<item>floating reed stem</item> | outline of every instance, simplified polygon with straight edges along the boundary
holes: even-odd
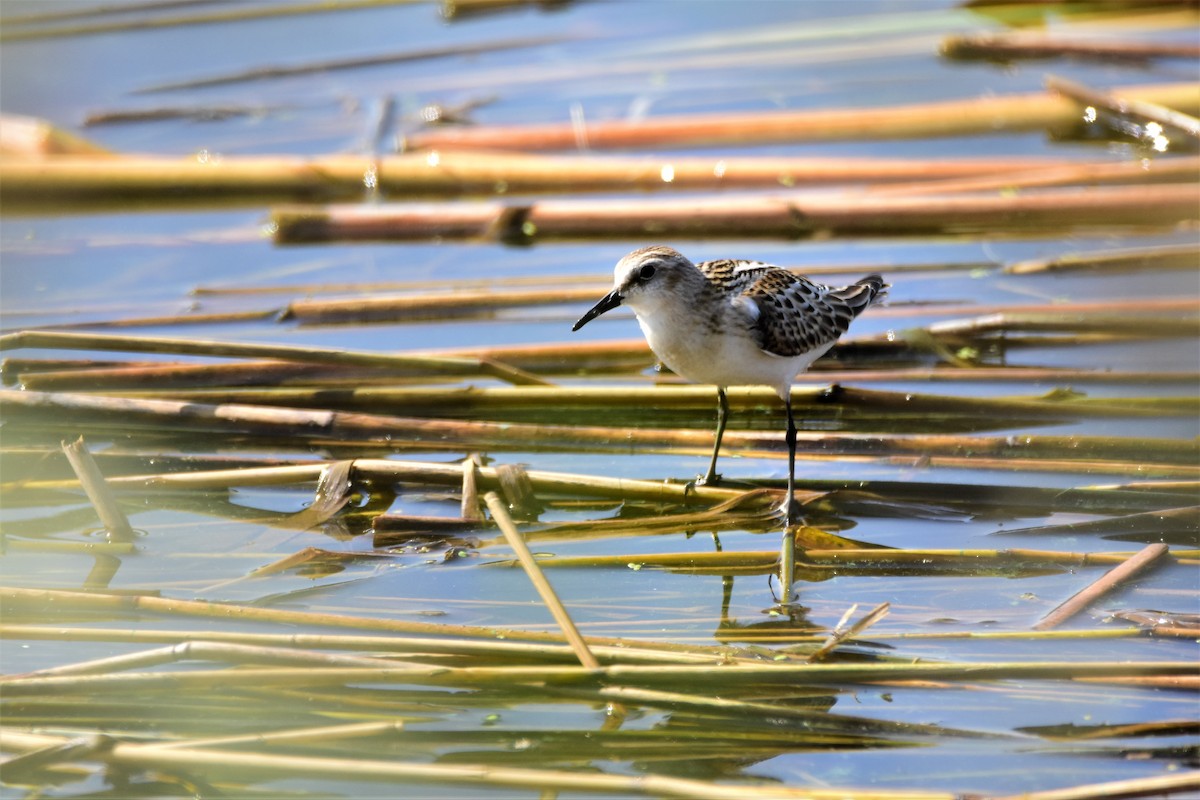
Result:
[[[1031,274],[1047,272],[1076,271],[1131,272],[1144,270],[1195,269],[1200,260],[1200,246],[1191,243],[1180,245],[1167,245],[1145,248],[1133,248],[1114,251],[1069,254],[1049,259],[1040,259],[1017,262],[1006,266],[1003,271],[1009,274]]]
[[[1189,770],[1179,773],[1080,785],[1052,790],[1023,792],[1019,795],[1007,795],[993,800],[1119,800],[1123,798],[1168,797],[1176,793],[1200,790],[1200,770]]]
[[[488,629],[482,638],[463,638],[451,634],[423,637],[397,633],[386,636],[331,634],[280,634],[235,632],[224,630],[157,630],[0,624],[0,638],[13,640],[98,641],[180,644],[197,640],[262,647],[297,648],[311,650],[334,649],[389,653],[415,658],[437,655],[449,655],[502,661],[513,660],[560,663],[577,661],[574,651],[564,644],[496,640],[496,631]],[[762,657],[726,646],[690,646],[588,637],[590,650],[604,663],[695,663],[710,664],[735,661],[760,662]],[[1141,635],[1135,628],[1106,630],[1129,635]],[[1022,636],[1035,638],[1041,634],[1026,632]]]
[[[541,570],[513,521],[503,500],[494,492],[488,492],[484,498],[487,506],[509,545],[517,555],[519,561],[561,630],[582,665],[588,668],[599,668],[599,664],[551,585]]]
[[[85,445],[81,436],[72,443],[62,443],[62,451],[74,471],[106,530],[109,543],[131,543],[137,538],[126,516],[121,510],[101,471]]]
[[[405,441],[426,446],[451,447],[468,451],[506,447],[550,450],[660,448],[708,449],[712,435],[706,431],[681,429],[651,429],[629,430],[598,426],[547,425],[416,418],[250,405],[214,405],[166,400],[143,400],[79,394],[0,390],[0,402],[6,414],[62,418],[68,414],[74,425],[106,426],[147,426],[164,430],[209,431],[295,439],[398,443]],[[1170,464],[1183,471],[1191,468],[1199,453],[1197,442],[1171,439],[1065,436],[983,437],[978,436],[867,434],[843,432],[799,433],[800,456],[902,456],[1015,457],[1083,461],[1087,459],[1140,459],[1145,467]],[[783,449],[782,437],[774,434],[730,430],[724,440],[730,450],[756,449],[777,452]],[[456,485],[462,478],[458,467],[452,467]]]
[[[1047,76],[1046,84],[1049,89],[1090,107],[1097,106],[1121,117],[1135,117],[1143,123],[1151,122],[1181,133],[1194,139],[1200,139],[1200,119],[1153,101],[1128,97],[1115,93],[1111,94],[1098,91],[1058,76]]]
[[[143,691],[185,691],[217,684],[229,689],[268,685],[276,687],[327,686],[354,684],[453,686],[465,687],[537,685],[591,685],[597,682],[641,686],[694,684],[699,687],[741,685],[832,685],[919,680],[967,681],[1159,676],[1194,676],[1197,667],[1190,660],[1165,661],[915,663],[787,663],[676,665],[612,665],[593,669],[579,666],[409,667],[283,667],[151,672],[36,678],[9,678],[2,681],[6,697],[42,696],[46,693],[79,694]]]
[[[1073,125],[1079,117],[1079,105],[1050,91],[882,107],[763,112],[757,113],[665,116],[637,121],[589,121],[586,127],[586,142],[591,149],[739,145],[825,141],[851,141],[973,135],[991,135]],[[483,126],[423,131],[409,137],[408,144],[412,149],[483,148],[535,151],[576,149],[580,132],[569,123],[510,126]],[[1113,93],[1194,113],[1200,110],[1200,82],[1114,87]]]
[[[872,184],[1011,176],[1073,168],[1114,181],[1176,180],[1187,171],[1183,159],[1160,159],[1151,168],[1051,159],[951,159],[935,160],[732,156],[728,157],[548,155],[461,151],[372,156],[346,154],[303,157],[275,155],[225,156],[219,160],[127,154],[118,158],[72,155],[89,152],[60,135],[52,138],[43,133],[42,139],[58,143],[42,148],[63,154],[53,159],[0,161],[0,202],[19,210],[23,204],[98,204],[152,200],[157,204],[296,202],[349,200],[361,197],[368,174],[382,196],[446,198],[474,195],[600,192],[777,189],[809,185]],[[31,146],[13,142],[13,151]]]
[[[574,792],[594,792],[609,795],[626,793],[693,800],[927,800],[955,800],[951,793],[937,792],[764,786],[756,784],[720,783],[664,776],[651,773],[629,776],[604,773],[509,767],[490,764],[437,764],[361,758],[334,758],[306,755],[257,754],[236,750],[190,748],[183,746],[170,748],[123,742],[106,742],[106,746],[86,755],[87,760],[174,773],[182,771],[217,775],[253,775],[268,779],[300,779],[373,782],[408,785],[414,782],[535,791]],[[0,729],[0,748],[10,752],[24,752],[65,744],[65,738]]]
[[[679,199],[668,202],[638,199],[610,200],[545,200],[523,205],[493,202],[428,205],[418,204],[305,206],[277,208],[271,213],[276,242],[284,245],[336,241],[410,241],[431,238],[521,242],[619,237],[712,237],[801,239],[819,235],[856,236],[916,236],[1053,231],[1076,228],[1162,229],[1200,218],[1194,185],[1162,185],[1038,191],[1015,195],[890,197],[878,195],[840,195]]]
[[[0,336],[0,350],[37,348],[103,350],[146,353],[164,353],[219,357],[269,358],[313,364],[327,364],[385,369],[425,370],[434,374],[470,375],[488,375],[515,382],[545,383],[539,379],[520,370],[503,365],[491,358],[444,357],[367,352],[286,345],[259,344],[162,337],[147,337],[44,331],[23,331]]]
[[[1154,543],[1147,546],[1059,605],[1034,626],[1034,630],[1047,630],[1057,627],[1071,617],[1083,611],[1090,605],[1104,595],[1118,588],[1123,582],[1154,565],[1169,553],[1168,545],[1161,543]]]
[[[27,40],[78,36],[207,24],[226,23],[304,14],[333,12],[416,2],[420,0],[344,0],[333,6],[324,2],[308,0],[260,6],[256,5],[173,15],[151,16],[143,15],[133,20],[125,20],[45,25],[44,22],[62,22],[76,17],[71,11],[57,15],[29,15],[22,26],[13,28],[6,23],[6,29],[0,37],[0,41]],[[95,16],[96,10],[88,10],[83,16]]]
[[[943,40],[939,52],[946,58],[965,60],[982,59],[994,60],[1037,59],[1066,57],[1105,60],[1145,61],[1156,59],[1200,59],[1200,48],[1193,45],[1156,42],[1123,40],[1103,41],[1037,34],[1002,34],[953,35]]]

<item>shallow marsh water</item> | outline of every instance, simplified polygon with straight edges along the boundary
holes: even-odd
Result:
[[[1040,90],[1047,71],[1097,86],[1195,80],[1195,61],[952,63],[936,56],[944,35],[1003,29],[995,17],[942,2],[859,2],[579,2],[548,9],[533,5],[448,21],[429,3],[28,40],[0,45],[0,111],[42,117],[120,153],[158,153],[218,160],[225,155],[367,153],[386,97],[396,104],[381,149],[419,128],[424,105],[463,106],[476,125],[895,104]],[[404,720],[404,733],[310,744],[303,754],[325,757],[688,778],[728,787],[1001,795],[1116,780],[1178,775],[1196,766],[1194,692],[1029,678],[992,681],[658,686],[675,692],[828,712],[828,720],[700,711],[677,702],[630,703],[616,727],[596,692],[574,698],[553,683],[448,685],[351,682],[347,685],[243,687],[213,683],[192,690],[59,688],[5,699],[4,726],[59,737],[101,730],[130,742],[231,736],[350,722]],[[552,619],[494,528],[379,549],[369,529],[372,513],[458,517],[457,486],[358,486],[363,495],[321,526],[298,531],[286,521],[313,501],[313,483],[179,491],[121,489],[120,500],[138,534],[132,553],[105,554],[93,506],[77,489],[27,484],[70,476],[57,444],[83,434],[109,477],[220,466],[374,458],[456,465],[473,450],[533,470],[684,483],[705,466],[706,446],[634,446],[622,434],[633,427],[709,429],[714,408],[581,411],[572,406],[473,415],[486,421],[613,426],[612,441],[577,447],[289,437],[131,427],[82,418],[5,413],[0,461],[5,545],[0,578],[12,590],[91,591],[343,616],[359,623],[209,617],[169,609],[130,611],[7,595],[3,624],[69,627],[60,637],[7,627],[0,645],[3,673],[17,675],[160,646],[119,632],[93,642],[83,630],[164,631],[162,643],[227,634],[365,634],[371,620],[553,632]],[[272,243],[267,202],[184,209],[142,202],[61,214],[8,207],[0,221],[0,305],[5,333],[35,327],[386,352],[635,339],[632,316],[610,313],[573,337],[568,330],[587,303],[519,307],[477,317],[307,326],[272,317],[218,323],[122,325],[124,320],[215,312],[274,311],[305,297],[365,296],[363,285],[476,281],[607,279],[612,263],[647,238],[536,243],[528,247],[448,240],[285,247]],[[1067,334],[1056,344],[1020,342],[983,365],[1110,370],[1113,380],[1016,379],[925,381],[904,372],[844,383],[861,389],[970,398],[1034,398],[1068,388],[1093,398],[1174,400],[1171,413],[1030,418],[977,415],[856,418],[848,407],[812,405],[804,431],[962,435],[1010,442],[1013,452],[985,463],[966,445],[952,454],[801,453],[799,486],[834,493],[811,517],[815,528],[896,549],[1127,552],[1164,540],[1180,553],[1196,548],[1196,524],[1137,532],[1043,529],[1195,505],[1197,340],[1194,334],[1082,342]],[[1064,626],[1094,638],[1027,635],[1040,617],[1109,568],[984,559],[981,565],[813,566],[799,570],[799,606],[781,614],[770,573],[657,569],[659,554],[777,551],[780,532],[769,524],[739,528],[538,539],[540,524],[680,512],[677,505],[555,496],[536,523],[521,523],[564,604],[585,635],[707,647],[778,664],[805,635],[829,633],[849,607],[890,603],[891,613],[833,659],[839,663],[1195,662],[1195,639],[1127,635],[1108,610],[1198,611],[1195,560],[1177,559],[1137,578]],[[798,267],[845,268],[828,282],[880,270],[892,281],[889,306],[856,321],[851,342],[1016,306],[1197,300],[1200,286],[1195,269],[1007,274],[1002,267],[1028,259],[1196,242],[1195,220],[1155,228],[884,238],[671,240],[694,260],[733,256]],[[152,796],[539,797],[538,788],[473,785],[468,775],[368,783],[354,777],[253,777],[180,765],[178,769],[23,773],[4,790],[11,797]],[[1009,156],[1122,161],[1165,157],[1132,140],[1063,141],[1042,133],[650,150],[650,157],[817,156],[927,159]],[[547,42],[363,68],[147,93],[146,88],[272,66],[546,37]],[[780,441],[723,452],[727,486],[780,485],[786,464]],[[212,121],[172,120],[81,127],[86,113],[164,107],[243,107],[250,112]],[[1196,45],[1194,9],[1117,21],[1136,39]],[[561,386],[673,384],[647,361],[638,369],[606,374],[571,369],[549,377]],[[1111,453],[1012,460],[1024,440],[1058,436],[1113,443]],[[730,431],[781,432],[780,410],[765,402],[734,412]],[[17,350],[6,357],[144,361],[145,354]],[[20,29],[11,19],[80,4],[4,2],[0,34]],[[1084,16],[1052,5],[1045,22],[1050,33],[1086,33]],[[309,547],[361,557],[262,570]],[[1070,490],[1151,481],[1179,483],[1122,490],[1092,504]],[[554,558],[628,556],[622,566],[553,567]],[[431,387],[502,387],[494,378],[426,382]],[[1193,310],[1139,311],[1143,319],[1195,320]],[[844,370],[884,370],[889,364],[845,357]],[[1171,442],[1174,455],[1138,451],[1138,441]],[[874,730],[858,719],[909,724],[910,731]],[[462,654],[442,660],[428,663],[485,666]],[[797,388],[828,385],[815,370]],[[383,406],[369,411],[408,417],[410,409]],[[592,786],[589,796],[636,796]],[[589,795],[548,781],[564,797]],[[367,643],[344,653],[376,654]]]

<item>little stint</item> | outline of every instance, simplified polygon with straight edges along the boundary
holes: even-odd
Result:
[[[786,501],[783,507],[786,527],[792,527],[800,514],[794,498],[796,431],[789,394],[794,378],[830,349],[858,315],[885,294],[887,284],[876,274],[839,289],[818,284],[780,267],[747,260],[716,260],[695,264],[669,246],[650,246],[633,251],[616,263],[614,287],[573,326],[576,331],[596,317],[622,304],[631,307],[652,350],[669,369],[691,382],[717,385],[718,413],[714,447],[708,469],[698,483],[717,481],[716,464],[729,410],[726,387],[733,385],[763,385],[772,387],[785,404],[789,463]],[[785,601],[789,582],[784,581]]]

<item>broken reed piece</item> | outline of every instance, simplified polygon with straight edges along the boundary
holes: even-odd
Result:
[[[126,516],[121,510],[112,491],[95,461],[88,450],[81,436],[73,442],[62,444],[62,451],[66,457],[98,515],[107,532],[109,543],[131,543],[137,538]]]
[[[223,357],[266,358],[300,363],[371,367],[375,368],[426,369],[439,373],[454,375],[491,375],[502,380],[523,384],[547,384],[543,380],[529,373],[503,364],[491,358],[411,355],[289,345],[248,343],[163,337],[136,337],[119,335],[29,330],[0,335],[0,351],[27,348],[56,348]]]
[[[1113,40],[1104,41],[1033,34],[990,34],[952,35],[944,39],[939,49],[940,55],[946,58],[964,60],[983,59],[998,60],[1055,58],[1066,57],[1105,60],[1123,60],[1142,61],[1167,58],[1200,59],[1200,48],[1193,45],[1143,41]]]
[[[1161,543],[1155,543],[1146,546],[1121,564],[1107,572],[1089,586],[1074,595],[1053,610],[1034,626],[1034,630],[1043,631],[1057,627],[1071,617],[1081,612],[1102,596],[1119,587],[1121,583],[1138,573],[1154,565],[1170,551],[1168,545]]]
[[[508,512],[508,508],[498,494],[490,490],[484,498],[489,510],[509,545],[515,552],[523,568],[551,613],[583,666],[589,669],[599,669],[600,665],[534,558]]]
[[[285,206],[273,209],[271,216],[276,244],[303,244],[339,241],[414,241],[432,239],[528,243],[549,240],[582,240],[621,237],[771,238],[793,240],[823,236],[916,236],[1053,231],[1083,228],[1163,230],[1200,219],[1195,184],[1039,190],[1015,195],[880,196],[859,194],[676,198],[665,202],[638,198],[614,200],[547,200],[514,205],[497,202],[424,204]]]
[[[1048,91],[868,108],[770,111],[740,114],[696,114],[656,117],[634,121],[610,120],[588,122],[586,130],[588,147],[594,150],[663,147],[685,147],[834,141],[838,142],[976,135],[1036,130],[1074,124],[1080,113],[1076,102]],[[577,149],[579,132],[571,122],[446,128],[418,132],[407,138],[409,150],[472,148],[537,151]],[[1200,111],[1200,83],[1186,82],[1118,87],[1113,90],[1121,95],[1188,111]]]
[[[1176,130],[1194,139],[1200,139],[1200,119],[1169,107],[1165,104],[1116,93],[1102,92],[1061,77],[1048,75],[1045,81],[1047,88],[1086,106],[1099,107],[1115,115],[1125,118],[1133,117],[1142,120],[1143,124],[1150,122]]]
[[[428,199],[537,193],[726,190],[963,179],[986,175],[1025,174],[1076,162],[1051,158],[905,159],[824,158],[773,156],[696,156],[559,154],[555,155],[462,150],[382,155],[374,159],[361,155],[329,154],[306,157],[275,154],[224,156],[220,159],[149,155],[75,157],[75,149],[59,149],[64,155],[51,159],[6,159],[0,163],[0,198],[7,204],[68,203],[110,205],[120,201],[145,200],[190,205],[205,202],[260,204],[264,198],[280,202],[312,202],[361,199],[368,175],[381,195]],[[6,129],[0,142],[13,138]],[[1099,168],[1102,163],[1077,162]]]

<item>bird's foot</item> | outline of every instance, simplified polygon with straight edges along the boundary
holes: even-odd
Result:
[[[803,523],[804,517],[801,504],[793,498],[789,499],[785,499],[777,509],[777,513],[784,518],[785,528],[790,528]]]
[[[717,474],[712,473],[705,475],[699,475],[692,481],[685,485],[685,495],[699,487],[719,484],[721,480],[721,476]]]

